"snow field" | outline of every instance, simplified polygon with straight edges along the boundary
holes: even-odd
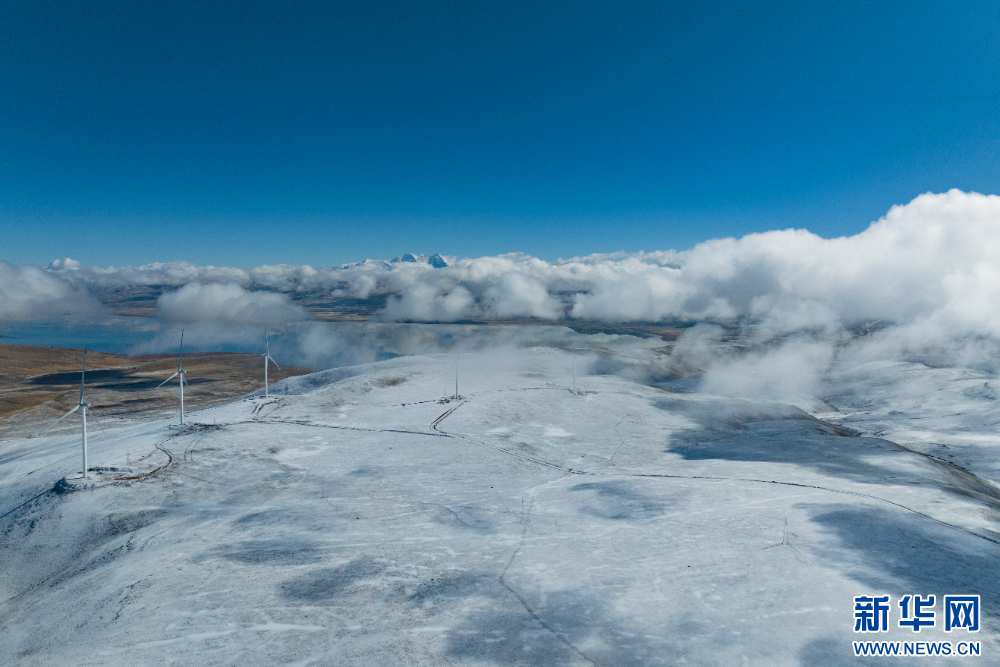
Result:
[[[873,436],[854,437],[794,407],[692,393],[672,393],[615,376],[582,375],[572,394],[569,353],[537,348],[513,354],[463,354],[459,363],[461,401],[440,402],[454,392],[453,357],[413,357],[286,381],[270,401],[246,400],[197,414],[184,431],[162,422],[120,428],[93,439],[92,465],[132,467],[135,478],[70,494],[50,492],[56,481],[78,467],[78,441],[66,436],[8,442],[0,454],[0,555],[0,663],[97,665],[456,664],[475,665],[878,664],[852,654],[853,620],[853,595],[979,593],[984,599],[983,664],[998,664],[996,500],[943,465]],[[934,631],[893,628],[877,640],[947,640],[939,622]]]

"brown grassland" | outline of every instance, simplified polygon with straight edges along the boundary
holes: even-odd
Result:
[[[62,348],[0,344],[0,437],[30,435],[48,426],[78,403],[80,383],[80,363],[73,357],[83,357],[83,350]],[[139,418],[162,418],[178,415],[178,390],[176,378],[162,387],[157,386],[177,370],[177,355],[143,355],[131,356],[89,352],[87,358],[86,402],[91,403],[91,413],[97,422],[96,427],[113,420]],[[228,402],[263,386],[263,360],[260,354],[224,353],[190,353],[184,355],[184,368],[186,372],[185,411],[189,412]],[[309,373],[311,369],[283,366],[277,369],[272,366],[269,372],[269,381],[276,382],[287,377]],[[68,419],[55,432],[79,427],[74,419]]]

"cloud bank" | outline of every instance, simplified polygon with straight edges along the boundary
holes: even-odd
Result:
[[[220,322],[237,325],[275,325],[308,319],[309,315],[305,308],[291,303],[287,295],[279,293],[249,291],[235,283],[212,284],[190,283],[177,290],[160,296],[157,306],[157,317],[170,322],[190,323],[199,322]]]
[[[94,317],[103,313],[103,308],[87,291],[35,266],[15,265],[0,260],[0,321],[15,321],[38,320],[69,316],[80,318]]]
[[[923,195],[890,211],[861,234],[828,240],[802,229],[790,229],[708,241],[683,252],[670,251],[608,254],[548,262],[523,254],[461,259],[407,255],[391,262],[374,260],[331,268],[272,264],[248,270],[175,262],[123,268],[81,268],[70,259],[54,262],[45,273],[56,283],[89,290],[126,285],[160,285],[183,288],[160,299],[161,316],[219,318],[221,312],[239,322],[263,314],[301,318],[302,312],[271,298],[277,292],[293,295],[307,293],[363,299],[378,294],[389,296],[379,316],[383,321],[448,322],[481,319],[584,319],[618,323],[681,320],[723,323],[753,322],[768,336],[803,330],[825,330],[868,321],[950,329],[973,334],[1000,335],[1000,310],[994,307],[1000,294],[1000,197],[955,191]]]

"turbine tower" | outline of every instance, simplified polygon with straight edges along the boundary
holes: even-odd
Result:
[[[81,381],[78,405],[74,407],[62,417],[38,435],[40,435],[55,427],[58,423],[78,410],[82,408],[81,417],[82,415],[82,455],[83,477],[89,479],[87,455],[87,411],[90,405],[84,402],[84,397],[86,358],[87,350],[85,349],[84,355],[82,360],[74,356],[77,360],[81,362]]]
[[[178,363],[178,370],[157,387],[158,388],[164,385],[175,377],[180,377],[179,383],[180,391],[180,425],[184,426],[184,387],[186,383],[184,376],[186,372],[182,368],[183,339],[184,331],[182,330],[180,342],[180,347]]]
[[[268,387],[268,362],[273,363],[277,368],[281,367],[270,357],[269,352],[268,339],[266,329],[265,331],[265,355],[261,355],[264,357],[265,383],[265,398],[269,398]]]
[[[575,394],[577,393],[576,386],[577,379],[576,356],[576,349],[572,347],[573,363],[573,393]]]

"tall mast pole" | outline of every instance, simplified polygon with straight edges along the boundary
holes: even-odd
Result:
[[[184,374],[185,372],[182,368],[183,342],[184,331],[182,330],[180,345],[178,369],[180,389],[180,425],[184,426]]]
[[[573,393],[575,394],[577,393],[576,384],[577,379],[576,358],[575,349],[572,349],[573,359]]]
[[[85,350],[81,364],[81,384],[79,405],[82,409],[81,415],[82,417],[82,456],[83,478],[89,478],[87,454],[87,410],[89,405],[84,402],[85,375],[86,355],[87,351]]]
[[[87,410],[89,406],[86,404],[82,404],[82,456],[83,474],[84,478],[89,478],[87,450]]]

